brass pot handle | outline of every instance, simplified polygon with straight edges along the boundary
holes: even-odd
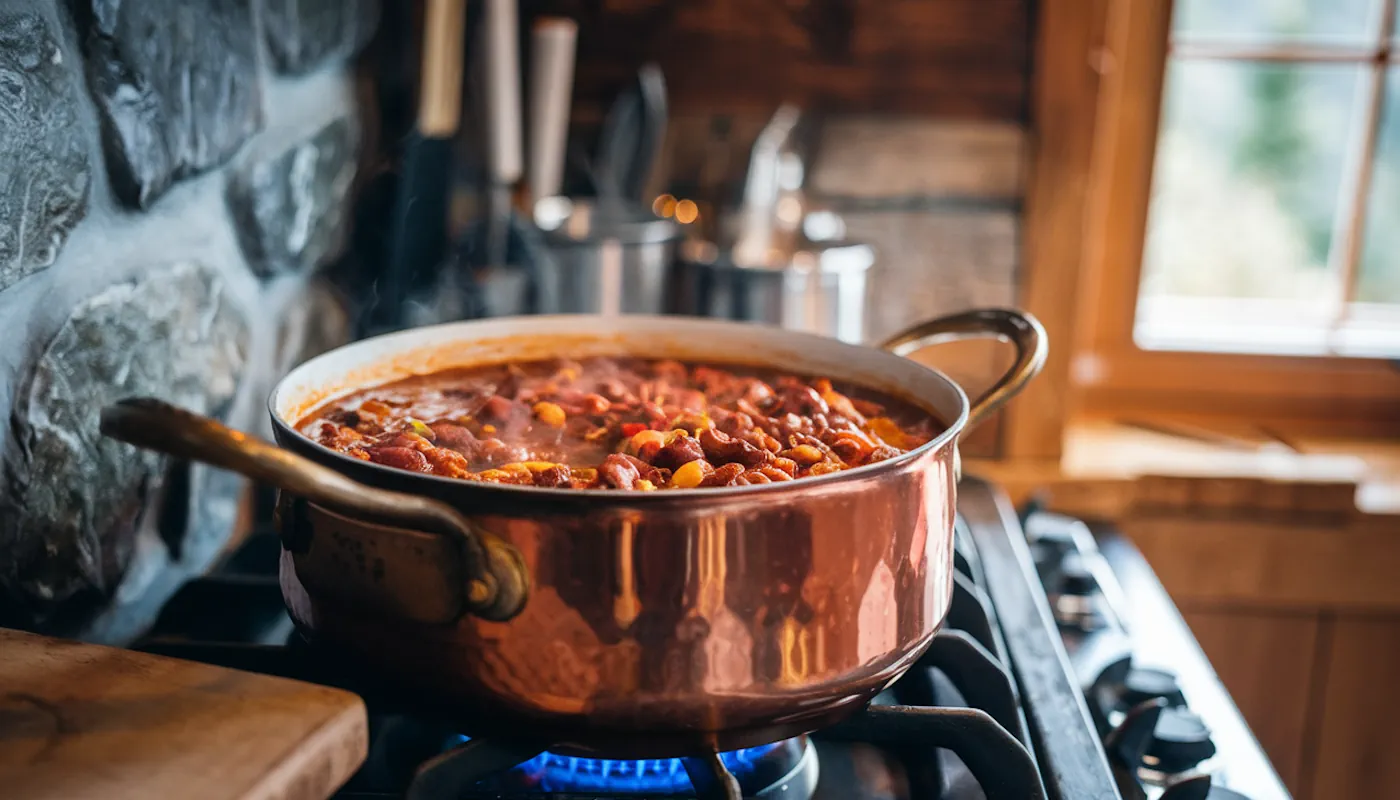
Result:
[[[104,435],[147,449],[232,470],[340,513],[385,525],[435,533],[457,541],[466,578],[458,583],[455,611],[443,615],[454,619],[466,612],[493,621],[508,620],[518,614],[528,597],[529,581],[523,559],[512,545],[489,533],[476,530],[460,512],[445,503],[425,497],[371,487],[254,436],[233,430],[210,418],[201,416],[154,398],[130,398],[101,409],[100,429]]]
[[[1027,382],[1038,374],[1044,365],[1048,351],[1047,337],[1043,327],[1035,317],[1025,312],[1009,309],[978,309],[938,318],[914,325],[886,340],[880,348],[897,355],[906,357],[923,348],[945,342],[975,338],[993,338],[1011,343],[1015,349],[1015,361],[1009,370],[991,387],[971,404],[965,430],[970,430],[1023,389]]]

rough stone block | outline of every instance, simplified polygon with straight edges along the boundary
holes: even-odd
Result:
[[[105,151],[114,190],[125,203],[145,209],[177,180],[225,162],[262,124],[254,26],[250,0],[144,0],[120,3],[103,0],[75,1],[75,16],[84,35],[90,90],[99,107]]]
[[[78,93],[73,75],[74,63],[57,43],[57,35],[40,16],[28,13],[0,14],[0,289],[53,264],[70,230],[86,215],[90,178],[86,129],[77,119]]]
[[[352,318],[342,295],[329,283],[321,278],[310,282],[286,303],[286,311],[279,325],[275,375],[279,377],[303,362],[348,342],[352,334]]]
[[[131,565],[137,528],[152,506],[162,482],[162,458],[102,436],[97,428],[100,408],[119,398],[142,395],[156,396],[199,412],[219,414],[233,397],[245,369],[251,330],[216,273],[192,263],[154,269],[138,281],[110,286],[87,299],[74,310],[40,356],[28,386],[16,400],[0,498],[0,617],[14,624],[37,625],[57,617],[68,620],[99,610]]]
[[[288,149],[267,153],[250,153],[230,178],[227,197],[244,254],[255,273],[265,277],[281,272],[315,268],[337,255],[345,244],[349,214],[347,195],[355,175],[358,133],[354,119],[343,118],[330,123],[308,139]]]
[[[367,43],[378,23],[379,7],[377,0],[266,0],[262,12],[262,27],[269,55],[278,72],[286,74],[302,74],[333,59],[348,59]]]

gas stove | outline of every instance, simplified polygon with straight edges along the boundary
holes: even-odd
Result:
[[[1177,691],[1160,661],[1152,672],[1138,662],[1139,645],[1126,630],[1192,640],[1184,625],[1159,629],[1163,591],[1142,601],[1156,615],[1139,627],[1121,622],[1138,604],[1113,577],[1108,555],[1135,554],[1122,540],[1106,539],[1101,554],[1090,529],[1077,521],[1035,513],[1028,520],[1029,540],[1003,493],[987,483],[967,478],[960,487],[953,602],[947,621],[920,662],[861,713],[833,727],[801,737],[709,757],[608,761],[550,749],[547,742],[468,740],[444,717],[300,641],[283,609],[276,579],[278,541],[271,532],[253,537],[214,574],[190,584],[169,603],[141,650],[336,686],[360,694],[370,713],[370,745],[367,759],[337,798],[407,798],[411,800],[622,800],[626,798],[917,800],[1225,800],[1287,797],[1222,689],[1213,691],[1202,675],[1214,676],[1196,648],[1194,664],[1176,666],[1188,691]],[[1137,587],[1156,583],[1138,556]]]

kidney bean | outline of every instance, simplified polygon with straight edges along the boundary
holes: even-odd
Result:
[[[828,442],[830,449],[848,465],[861,463],[872,450],[873,446],[863,441],[854,435],[847,432],[841,432],[833,436]]]
[[[772,466],[773,467],[784,472],[790,477],[795,477],[798,469],[798,464],[794,461],[788,458],[779,457],[774,459]]]
[[[745,471],[742,465],[735,463],[729,463],[717,467],[700,482],[699,487],[714,487],[736,485],[736,481],[743,475]]]
[[[747,402],[755,406],[761,405],[774,399],[774,393],[772,388],[766,383],[760,380],[752,379],[745,388],[742,400]]]
[[[660,447],[653,458],[643,459],[658,467],[674,470],[687,463],[705,458],[705,452],[697,439],[689,436],[677,436]]]
[[[471,458],[479,447],[478,439],[465,427],[449,422],[440,421],[433,423],[429,426],[436,436],[436,444],[440,447],[444,447],[461,453]]]
[[[802,415],[819,413],[826,414],[830,411],[828,404],[813,388],[799,384],[791,384],[784,387],[782,391],[783,407],[791,413]]]
[[[700,431],[698,439],[706,457],[712,463],[738,463],[746,467],[754,467],[772,460],[772,454],[747,442],[711,429]]]
[[[484,402],[479,415],[485,418],[500,420],[506,420],[510,415],[512,410],[517,408],[517,403],[500,395],[494,395]]]
[[[757,473],[764,476],[773,482],[789,481],[793,479],[791,475],[774,465],[764,465],[750,472]]]
[[[623,454],[609,454],[598,468],[598,473],[600,481],[616,489],[628,490],[633,489],[636,482],[641,479],[640,472],[629,457]]]

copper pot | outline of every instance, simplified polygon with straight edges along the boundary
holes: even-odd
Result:
[[[103,411],[103,432],[139,445],[235,470],[281,487],[282,582],[288,610],[310,640],[346,653],[377,673],[459,715],[470,735],[523,736],[575,751],[636,758],[741,748],[816,729],[860,708],[919,658],[945,617],[951,597],[952,543],[959,436],[1020,389],[1041,368],[1047,351],[1042,328],[1029,314],[985,309],[923,323],[873,349],[799,333],[738,323],[659,317],[527,317],[449,324],[364,340],[311,360],[280,381],[269,402],[280,448],[152,400],[126,401]],[[547,357],[618,354],[774,365],[782,369],[850,380],[912,399],[948,423],[946,433],[904,456],[857,469],[786,483],[645,493],[548,489],[469,482],[390,469],[327,450],[294,431],[303,415],[328,398],[405,376],[472,364]],[[1011,341],[1018,352],[1013,368],[984,396],[971,404],[954,381],[900,356],[941,340],[990,336]]]

